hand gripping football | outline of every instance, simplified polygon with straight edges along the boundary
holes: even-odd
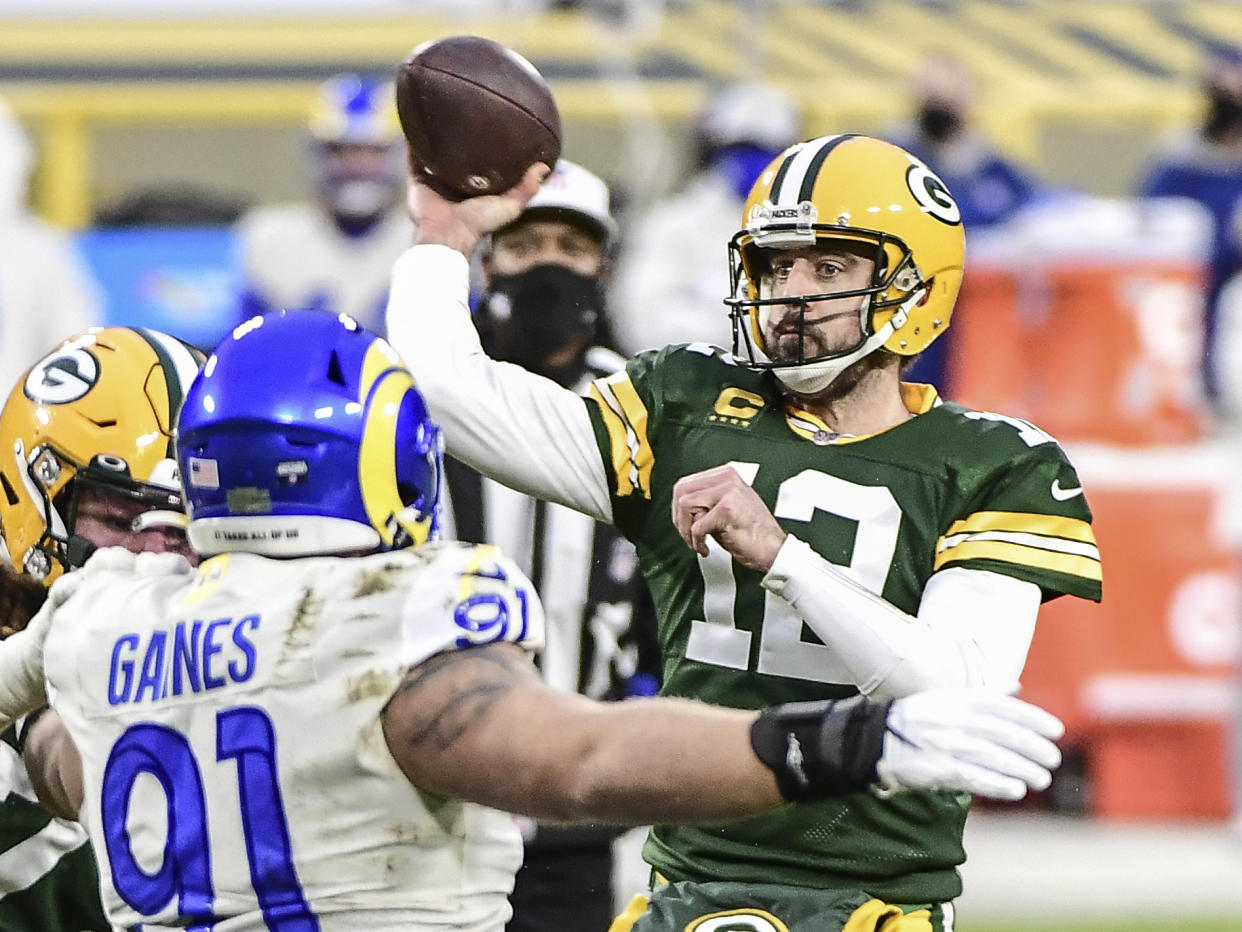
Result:
[[[552,168],[560,155],[562,137],[560,117],[550,89],[535,67],[522,56],[498,43],[482,37],[463,35],[431,41],[416,47],[400,67],[396,80],[396,100],[399,119],[416,168],[421,168],[434,188],[457,199],[503,192],[517,183],[531,163],[542,161]]]

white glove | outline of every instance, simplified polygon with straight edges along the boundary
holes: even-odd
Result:
[[[896,700],[889,711],[882,755],[876,769],[882,788],[888,792],[907,789],[943,789],[1008,800],[1021,800],[1029,789],[1043,790],[1051,784],[1051,771],[1061,764],[1061,753],[1052,741],[1062,736],[1065,728],[1059,719],[1040,708],[995,690],[964,688],[947,688],[924,691]]]

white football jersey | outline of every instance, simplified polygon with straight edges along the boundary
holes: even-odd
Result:
[[[322,207],[311,203],[261,205],[248,212],[238,224],[238,245],[246,288],[256,294],[271,310],[312,308],[349,315],[377,333],[384,333],[384,315],[393,261],[410,245],[413,227],[402,206],[395,207],[364,235],[350,236],[341,231]]]
[[[82,753],[86,797],[82,813],[99,860],[104,905],[118,927],[210,926],[215,932],[444,929],[501,930],[510,913],[507,896],[523,853],[513,817],[478,805],[423,792],[410,785],[388,751],[378,717],[408,668],[435,654],[503,640],[538,649],[543,641],[543,611],[524,574],[495,548],[438,542],[410,550],[358,558],[271,559],[240,553],[214,557],[192,572],[170,555],[141,555],[131,571],[85,569],[81,587],[52,617],[44,652],[48,692]]]

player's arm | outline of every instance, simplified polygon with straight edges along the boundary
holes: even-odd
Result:
[[[834,651],[851,672],[852,681],[862,692],[877,699],[897,697],[939,687],[988,687],[1006,691],[1016,688],[1028,652],[1042,595],[1039,586],[1001,573],[951,567],[934,574],[923,591],[917,615],[909,615],[858,583],[795,536],[785,533],[762,500],[730,466],[722,466],[682,478],[673,489],[672,521],[687,544],[705,556],[708,535],[714,538],[742,564],[765,573],[761,585],[790,604],[817,636]]]
[[[987,687],[1007,691],[1016,689],[1027,656],[1041,600],[1039,586],[996,572],[950,568],[933,575],[924,590],[917,615],[909,615],[863,587],[791,534],[762,581],[763,586],[787,601],[826,644],[832,645],[849,668],[859,689],[874,698],[902,696],[937,687]]]
[[[389,338],[408,366],[436,421],[442,426],[450,454],[500,482],[525,493],[572,507],[600,520],[611,521],[611,507],[603,463],[583,398],[555,383],[518,367],[492,360],[483,351],[468,308],[469,257],[480,235],[513,218],[538,186],[537,180],[528,194],[472,198],[458,203],[447,201],[423,184],[412,180],[410,199],[418,243],[395,262],[386,317]]]
[[[1050,739],[1061,735],[1060,723],[1043,711],[1008,696],[978,691],[938,691],[887,704],[862,699],[787,705],[754,713],[671,699],[637,699],[605,704],[547,688],[519,646],[500,643],[437,654],[412,668],[382,713],[383,732],[394,758],[413,784],[423,789],[545,819],[630,824],[728,819],[766,811],[790,800],[815,800],[881,783],[891,789],[938,787],[1019,799],[1028,786],[1045,787],[1060,756]]]
[[[77,820],[84,797],[81,760],[78,750],[58,714],[45,706],[28,717],[21,730],[22,754],[28,774],[40,804],[52,814],[62,818]]]
[[[9,728],[20,718],[47,703],[43,673],[43,649],[55,604],[50,597],[24,628],[0,642],[0,731]]]

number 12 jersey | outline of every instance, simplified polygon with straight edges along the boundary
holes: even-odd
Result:
[[[1066,593],[1098,601],[1101,591],[1100,565],[1088,508],[1076,474],[1056,440],[1024,421],[941,402],[929,386],[903,385],[911,420],[876,435],[855,438],[835,436],[822,422],[792,406],[771,375],[746,369],[721,350],[695,344],[638,356],[623,372],[596,381],[587,404],[608,477],[615,524],[635,543],[658,610],[665,693],[736,707],[757,708],[776,703],[846,696],[857,692],[832,649],[818,640],[786,602],[761,587],[762,574],[738,564],[713,540],[702,558],[683,543],[670,520],[672,488],[679,477],[729,462],[766,503],[782,526],[867,589],[913,616],[930,577],[944,568],[965,567],[1006,574],[1039,586],[1046,600]],[[891,902],[916,903],[951,899],[960,893],[961,838],[969,799],[955,794],[920,792],[879,800],[868,792],[726,824],[656,827],[643,853],[669,879],[862,888]]]

